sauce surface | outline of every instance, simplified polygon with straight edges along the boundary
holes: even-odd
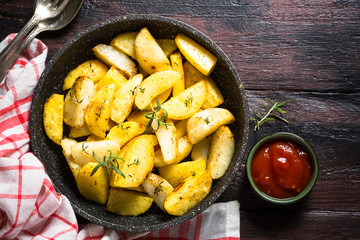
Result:
[[[261,191],[270,196],[277,198],[286,198],[294,196],[301,192],[306,186],[310,180],[312,170],[308,155],[302,148],[293,142],[289,141],[276,140],[265,144],[258,149],[254,156],[251,167],[251,172],[253,180],[256,185]]]

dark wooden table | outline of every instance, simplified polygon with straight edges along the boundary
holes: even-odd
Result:
[[[266,124],[257,132],[250,131],[247,155],[251,146],[263,136],[280,131],[292,132],[305,138],[313,147],[318,157],[319,165],[319,177],[313,191],[302,201],[294,205],[283,207],[276,207],[261,200],[251,191],[244,167],[245,159],[235,179],[218,201],[239,200],[241,205],[241,239],[360,239],[360,0],[267,1],[245,0],[204,0],[196,1],[182,0],[174,1],[138,0],[85,0],[80,12],[70,25],[60,31],[43,33],[38,36],[49,48],[48,60],[74,35],[97,22],[119,15],[134,14],[156,14],[180,20],[200,30],[216,42],[224,51],[232,61],[241,77],[247,93],[250,109],[261,109],[260,99],[267,97],[276,101],[294,100],[283,108],[288,111],[285,116],[290,122],[289,126],[279,121]],[[32,15],[32,0],[0,0],[0,38],[3,39],[7,34],[19,31]],[[254,127],[251,121],[250,128]]]

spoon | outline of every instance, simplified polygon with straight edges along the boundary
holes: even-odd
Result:
[[[13,51],[14,47],[18,46],[21,41],[30,30],[37,24],[41,21],[51,18],[55,17],[60,14],[60,13],[65,7],[69,0],[64,0],[59,5],[59,0],[36,0],[34,3],[34,15],[7,46],[1,51],[0,56],[0,63],[7,59]]]
[[[1,81],[0,86],[5,79],[4,78],[8,69],[10,69],[22,51],[28,44],[30,42],[40,33],[44,31],[53,31],[58,30],[64,27],[70,23],[76,15],[81,7],[84,0],[72,0],[65,6],[64,10],[60,14],[53,18],[47,19],[49,20],[40,21],[36,27],[30,32],[21,44],[13,53],[9,58],[5,60],[3,64],[1,64],[0,69],[0,77]]]

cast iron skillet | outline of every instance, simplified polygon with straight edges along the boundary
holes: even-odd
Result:
[[[216,201],[230,183],[238,170],[245,152],[248,134],[248,107],[244,89],[240,79],[233,65],[221,49],[205,35],[192,27],[181,22],[168,18],[151,15],[131,15],[112,19],[94,25],[80,33],[73,39],[64,45],[60,50],[49,62],[39,81],[35,91],[31,108],[30,124],[31,144],[33,152],[43,164],[47,173],[50,177],[57,192],[66,196],[70,201],[75,212],[89,221],[114,229],[132,232],[143,232],[164,229],[189,220],[203,211]],[[211,76],[215,80],[225,99],[225,103],[220,106],[232,111],[237,121],[229,126],[235,136],[236,148],[231,164],[223,177],[213,182],[213,186],[209,195],[195,207],[182,216],[176,217],[164,213],[154,204],[145,214],[134,217],[121,216],[105,211],[105,207],[87,200],[78,192],[74,178],[62,153],[61,147],[53,143],[47,138],[43,126],[43,106],[47,99],[54,93],[65,94],[62,88],[63,81],[69,71],[73,69],[84,61],[95,58],[91,49],[99,43],[109,44],[112,38],[120,33],[134,31],[138,31],[146,26],[155,38],[174,38],[176,34],[182,32],[199,43],[214,54],[218,58],[218,62]]]

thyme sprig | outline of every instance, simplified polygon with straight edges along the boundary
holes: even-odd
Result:
[[[263,100],[260,99],[266,113],[267,114],[263,115],[257,111],[253,110],[254,116],[255,117],[249,119],[255,122],[254,132],[255,131],[259,130],[261,125],[269,121],[273,121],[276,119],[283,121],[288,124],[289,123],[286,119],[279,115],[274,113],[275,112],[282,114],[288,112],[283,110],[279,107],[281,107],[288,103],[292,101],[293,99],[288,100],[284,102],[275,102],[269,99],[270,98],[265,98],[265,100],[271,103],[271,108],[268,108]]]
[[[146,130],[145,132],[148,133],[148,131],[152,125],[153,121],[156,120],[158,124],[157,125],[157,129],[154,129],[154,132],[156,132],[162,124],[163,125],[167,127],[168,126],[172,124],[166,123],[168,112],[164,109],[162,108],[159,100],[157,96],[156,101],[157,99],[157,105],[155,109],[154,109],[152,105],[150,105],[152,109],[152,112],[146,113],[145,116],[149,121],[147,125]],[[159,112],[162,111],[162,113]],[[161,115],[161,117],[158,116]]]
[[[126,178],[124,174],[119,170],[119,165],[118,161],[116,161],[117,159],[125,162],[126,161],[122,158],[114,155],[113,156],[111,150],[108,150],[109,154],[109,156],[104,156],[103,161],[99,160],[96,156],[94,152],[93,151],[93,156],[94,158],[98,163],[91,173],[90,176],[94,175],[98,169],[102,166],[104,166],[108,173],[111,169],[122,176],[122,177]]]

